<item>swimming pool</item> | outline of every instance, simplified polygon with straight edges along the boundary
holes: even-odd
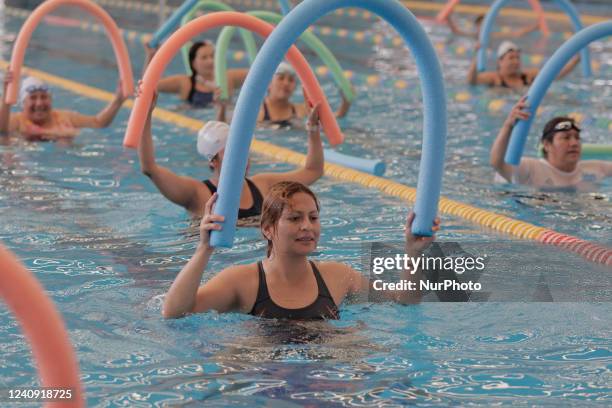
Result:
[[[519,293],[514,303],[423,304],[409,308],[381,303],[343,306],[340,322],[281,325],[246,316],[207,314],[169,322],[160,319],[161,297],[196,245],[196,230],[183,210],[168,203],[139,171],[136,153],[122,149],[121,141],[128,114],[124,108],[109,130],[84,131],[73,145],[38,144],[1,146],[0,240],[15,251],[48,290],[65,319],[78,356],[89,406],[240,405],[322,406],[481,405],[604,406],[610,404],[610,303],[528,303],[529,297]],[[541,193],[518,187],[492,186],[487,152],[504,114],[475,109],[474,104],[450,102],[447,159],[443,190],[445,196],[610,246],[610,184],[605,184],[595,193]],[[414,186],[420,150],[421,116],[419,91],[358,87],[360,97],[343,123],[348,143],[343,150],[359,155],[384,158],[388,167],[386,177]],[[314,185],[323,205],[323,230],[318,259],[343,259],[359,268],[362,241],[400,241],[407,206],[395,198],[326,177]],[[111,48],[104,37],[46,24],[37,29],[25,65],[112,91],[117,77]],[[480,245],[483,250],[493,250],[494,243],[506,249],[501,263],[512,270],[546,274],[552,282],[571,266],[579,278],[602,273],[601,267],[559,250],[508,238],[454,217],[444,217],[438,240]],[[610,84],[600,78],[585,80],[576,69],[570,81],[557,83],[546,100],[552,110],[587,111],[598,117],[610,119]],[[325,41],[347,69],[416,81],[412,63],[384,46],[347,47],[348,40]],[[33,386],[37,381],[28,346],[9,312],[0,308],[0,349],[6,363],[0,368],[0,387]],[[181,174],[205,178],[209,172],[196,152],[191,132],[157,121],[154,126],[157,159]],[[242,229],[234,248],[214,256],[211,271],[235,262],[251,262],[261,257],[265,248],[257,229]],[[468,89],[462,83],[468,60],[449,52],[440,54],[450,94]],[[93,113],[104,103],[54,88],[56,106]],[[304,136],[300,131],[262,132],[257,137],[303,152]],[[121,26],[141,31],[152,31],[151,18],[108,7]],[[291,169],[289,165],[254,156],[252,171]],[[599,43],[601,71],[610,72],[612,42]],[[483,98],[513,101],[518,95],[482,90],[476,93]],[[604,142],[610,133],[594,126],[588,129],[588,140]],[[520,43],[528,50],[552,50],[560,41],[540,45],[527,39]],[[129,46],[136,72],[140,72],[141,47],[133,42]],[[448,38],[445,27],[429,26],[433,40]],[[5,30],[16,31],[23,20],[7,16]],[[324,84],[334,107],[340,98],[330,81]],[[178,101],[162,97],[161,106],[175,108]],[[325,23],[342,26],[347,20],[331,17]],[[588,5],[588,12],[603,14],[602,6]],[[381,23],[372,30],[392,35]],[[182,112],[206,117],[212,112]],[[546,118],[539,118],[533,128],[541,128]],[[182,72],[178,62],[169,68],[174,72]],[[506,276],[500,266],[498,278]],[[11,49],[5,46],[3,60]]]

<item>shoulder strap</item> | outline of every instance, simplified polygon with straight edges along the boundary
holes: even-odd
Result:
[[[257,298],[255,304],[259,303],[270,298],[269,293],[267,288],[267,284],[264,270],[262,261],[257,261],[258,269],[259,281]]]
[[[263,106],[264,114],[263,121],[269,121],[271,120],[268,108],[266,103],[264,99]]]
[[[211,193],[212,194],[214,194],[217,190],[216,186],[208,179],[204,180],[203,179],[203,183],[207,186]]]
[[[248,178],[245,178],[246,182],[249,187],[251,194],[253,198],[253,207],[261,210],[263,203],[263,197],[259,189],[255,184],[255,183]]]
[[[317,283],[318,288],[319,296],[328,297],[328,298],[333,300],[329,291],[318,269],[314,263],[313,261],[309,261],[313,270]]]

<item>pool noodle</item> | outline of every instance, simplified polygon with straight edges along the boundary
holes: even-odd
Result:
[[[555,78],[571,58],[593,41],[612,34],[612,21],[608,21],[592,25],[578,32],[559,47],[557,50],[544,65],[536,77],[529,89],[527,95],[528,108],[531,115],[527,120],[519,120],[513,128],[508,147],[505,156],[505,162],[512,165],[518,165],[522,156],[527,137],[533,120],[541,101]]]
[[[153,35],[148,45],[152,48],[157,48],[163,39],[167,37],[171,32],[175,30],[178,26],[182,18],[188,11],[192,9],[194,5],[199,1],[197,0],[185,0],[181,6],[176,9],[173,13],[161,26]]]
[[[383,161],[375,159],[367,159],[340,153],[332,149],[324,149],[324,153],[325,161],[332,163],[337,164],[378,176],[383,176],[386,169],[386,165]]]
[[[217,11],[237,11],[230,6],[220,2],[211,0],[200,0],[196,5],[186,12],[181,21],[181,26],[185,25],[194,18],[196,12],[201,9],[207,9]],[[249,61],[249,64],[253,62],[257,53],[257,47],[254,39],[252,35],[248,30],[240,29],[239,32],[246,50]],[[187,42],[181,49],[184,68],[187,75],[191,75],[192,73],[189,60],[189,55],[190,42]],[[215,59],[217,54],[215,52]]]
[[[124,146],[134,148],[138,146],[151,102],[154,90],[166,67],[176,54],[182,45],[194,37],[209,29],[227,25],[235,25],[257,33],[265,37],[273,31],[273,26],[253,16],[237,12],[216,12],[196,18],[173,33],[162,45],[154,56],[143,76],[142,94],[136,100],[129,119],[124,140]],[[312,70],[303,56],[296,47],[291,47],[287,53],[287,59],[296,71],[313,103],[321,103],[320,112],[321,123],[329,141],[333,145],[343,142],[343,136],[336,120],[334,113],[328,103]],[[247,90],[243,87],[241,94]],[[248,152],[249,145],[245,146]],[[255,111],[259,111],[258,106]],[[223,166],[228,168],[233,166]]]
[[[347,101],[353,102],[355,96],[351,85],[338,61],[331,52],[315,35],[307,31],[300,36],[300,40],[303,40],[309,48],[315,52],[329,70],[336,84],[339,88]],[[227,99],[229,93],[227,81],[227,60],[226,55],[230,44],[231,38],[235,30],[235,27],[225,27],[219,35],[216,46],[215,55],[215,77],[218,85],[221,89],[221,94],[223,98]],[[265,11],[253,11],[246,13],[273,24],[279,24],[283,17],[276,13]]]
[[[279,0],[279,5],[281,9],[281,11],[283,15],[287,15],[291,10],[291,5],[289,4],[289,0]]]
[[[500,10],[509,0],[496,0],[491,7],[485,17],[479,37],[480,47],[477,53],[477,68],[479,72],[486,71],[487,50],[491,33],[493,29],[495,19]],[[580,31],[583,27],[579,14],[575,7],[567,0],[554,0],[557,4],[570,18],[576,32]],[[586,78],[592,76],[591,65],[588,49],[584,48],[581,52],[581,63],[583,74]]]
[[[32,34],[44,16],[50,13],[62,5],[71,5],[80,7],[94,16],[103,23],[106,29],[107,35],[110,38],[118,65],[122,85],[123,95],[126,97],[133,95],[134,85],[131,65],[127,48],[123,40],[120,32],[115,22],[106,11],[96,4],[88,0],[47,0],[38,6],[27,19],[20,30],[16,41],[13,48],[9,69],[13,74],[13,79],[8,85],[5,97],[5,103],[11,105],[16,104],[21,70],[26,51]]]
[[[443,172],[447,125],[446,94],[440,64],[431,41],[412,13],[396,0],[381,1],[373,0],[306,0],[298,5],[282,20],[262,46],[240,92],[234,113],[224,159],[233,165],[221,167],[219,194],[215,212],[225,217],[224,228],[220,231],[213,231],[211,235],[211,246],[231,247],[234,238],[242,183],[244,177],[249,148],[258,113],[253,107],[261,106],[268,85],[276,68],[283,58],[286,51],[310,25],[326,14],[341,7],[360,7],[376,13],[397,29],[409,46],[414,57],[423,86],[423,101],[424,109],[422,154],[419,172],[415,210],[416,217],[412,226],[412,232],[417,235],[432,236],[433,221],[437,213]]]
[[[55,407],[85,407],[79,372],[78,361],[62,318],[54,304],[45,293],[44,289],[32,273],[24,267],[14,254],[0,243],[0,296],[15,316],[20,325],[25,336],[31,345],[33,358],[41,381],[41,386],[59,389],[71,389],[72,399],[51,404]]]

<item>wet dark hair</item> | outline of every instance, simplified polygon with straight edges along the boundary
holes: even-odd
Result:
[[[264,228],[271,226],[276,227],[284,209],[288,204],[292,196],[298,193],[305,193],[312,197],[319,212],[320,205],[316,196],[307,186],[301,183],[289,181],[283,181],[275,184],[271,187],[263,202],[260,224],[262,235]],[[270,257],[272,249],[272,241],[263,235],[267,242],[267,257]]]
[[[553,118],[546,123],[543,129],[541,137],[541,142],[548,141],[552,143],[555,135],[558,131],[555,131],[555,126],[560,123],[569,121],[577,128],[576,122],[573,118],[565,116],[559,116]],[[542,153],[545,159],[547,158],[547,154],[542,144]]]
[[[479,14],[479,15],[475,17],[474,22],[475,25],[477,25],[483,22],[485,15],[483,14]]]
[[[192,74],[191,75],[192,82],[194,81],[197,74],[193,65],[193,61],[194,61],[198,50],[202,47],[207,46],[214,46],[214,44],[207,40],[203,40],[205,41],[198,41],[192,44],[192,45],[189,50],[188,55],[189,63]]]

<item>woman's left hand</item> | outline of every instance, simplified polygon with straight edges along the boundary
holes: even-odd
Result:
[[[309,114],[306,124],[306,128],[308,131],[316,129],[318,132],[320,123],[319,119],[319,115],[320,103],[318,103],[312,107]]]
[[[405,227],[406,253],[413,257],[419,256],[435,239],[435,234],[440,228],[440,218],[436,217],[434,220],[432,229],[434,233],[431,237],[423,236],[416,236],[412,234],[411,229],[415,216],[415,212],[410,211],[408,215]]]

